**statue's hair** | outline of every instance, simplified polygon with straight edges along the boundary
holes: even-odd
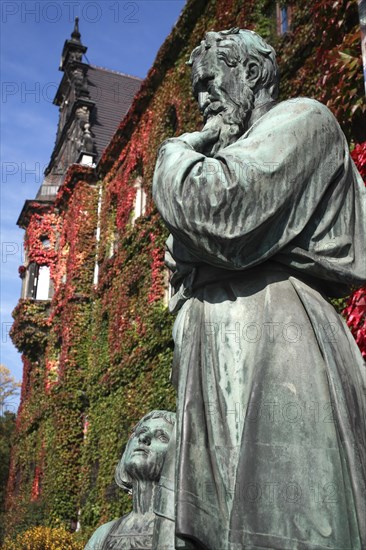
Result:
[[[246,29],[232,28],[232,29],[216,32],[210,32],[206,33],[205,38],[198,47],[193,50],[187,65],[193,65],[194,61],[198,58],[204,55],[205,50],[209,48],[215,43],[218,49],[218,57],[224,59],[228,66],[236,66],[240,64],[244,67],[250,62],[254,61],[258,64],[261,70],[261,87],[268,89],[272,98],[276,99],[278,95],[279,69],[277,64],[275,50],[267,43],[256,32]],[[231,50],[225,49],[220,50],[220,44],[223,40],[232,42]]]
[[[133,481],[131,477],[127,472],[125,466],[125,452],[124,452],[116,468],[115,473],[115,480],[118,486],[125,490],[127,492],[131,494],[132,492],[132,485]],[[146,414],[133,428],[129,440],[131,439],[141,424],[148,420],[161,418],[174,427],[176,419],[176,414],[173,412],[162,410],[155,410]]]
[[[167,423],[169,423],[174,426],[176,418],[176,416],[174,412],[162,410],[154,410],[145,415],[134,427],[131,435],[135,433],[135,432],[139,427],[142,423],[148,420],[153,419],[163,418]]]

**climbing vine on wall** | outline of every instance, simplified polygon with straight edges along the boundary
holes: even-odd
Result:
[[[366,358],[366,287],[356,290],[350,297],[343,313],[359,347],[364,358]],[[366,142],[356,145],[351,154],[354,161],[366,185]]]
[[[42,215],[37,213],[33,214],[27,227],[24,244],[28,254],[28,260],[31,262],[35,262],[40,265],[52,266],[52,270],[55,271],[55,266],[57,258],[57,238],[60,228],[60,219],[53,211]]]

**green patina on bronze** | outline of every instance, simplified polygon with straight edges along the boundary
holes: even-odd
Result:
[[[278,72],[274,50],[252,31],[233,29],[217,33],[209,32],[191,56],[193,90],[204,119],[203,130],[167,140],[160,147],[153,183],[154,200],[171,234],[167,243],[167,263],[172,270],[176,293],[169,306],[177,315],[173,332],[175,342],[173,380],[178,391],[177,456],[167,456],[165,476],[175,482],[175,547],[217,550],[240,550],[244,548],[358,549],[365,548],[365,428],[364,375],[362,357],[346,325],[327,300],[327,296],[342,297],[365,282],[366,213],[364,184],[351,160],[345,138],[334,116],[324,105],[312,99],[300,98],[277,102]],[[167,547],[163,535],[157,548]]]
[[[129,440],[125,451],[116,469],[115,479],[118,486],[133,496],[133,509],[129,514],[100,526],[95,532],[85,547],[85,550],[107,550],[111,548],[117,550],[138,548],[153,549],[154,526],[156,517],[153,510],[157,481],[159,480],[169,442],[174,431],[175,414],[167,411],[153,411],[143,417],[135,427]]]

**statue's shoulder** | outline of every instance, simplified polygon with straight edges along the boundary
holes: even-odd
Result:
[[[84,550],[101,550],[104,542],[111,530],[118,520],[114,520],[102,525],[95,531],[85,547]]]
[[[230,154],[240,154],[240,150],[246,139],[251,139],[255,146],[256,142],[265,143],[268,150],[272,150],[274,144],[284,144],[296,141],[301,146],[311,147],[314,135],[322,139],[324,144],[326,135],[329,144],[342,144],[345,138],[336,119],[327,106],[312,98],[300,97],[286,100],[277,103],[254,123],[237,141],[226,148]],[[318,151],[324,150],[319,146]]]
[[[334,121],[336,120],[331,112],[327,106],[316,100],[311,98],[303,97],[299,97],[297,98],[293,98],[279,102],[270,112],[274,115],[278,115],[282,114],[286,115],[290,117],[298,115],[318,115],[333,119]]]
[[[340,133],[340,128],[334,116],[327,106],[312,98],[300,97],[286,100],[279,102],[255,123],[244,137],[248,135],[267,134],[265,133],[276,131],[278,135],[285,135],[288,131],[293,132],[307,140],[310,134],[321,129],[336,134]]]

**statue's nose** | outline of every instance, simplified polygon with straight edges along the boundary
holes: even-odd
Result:
[[[149,446],[151,443],[151,436],[150,432],[145,432],[141,434],[140,434],[139,438],[139,442]]]

